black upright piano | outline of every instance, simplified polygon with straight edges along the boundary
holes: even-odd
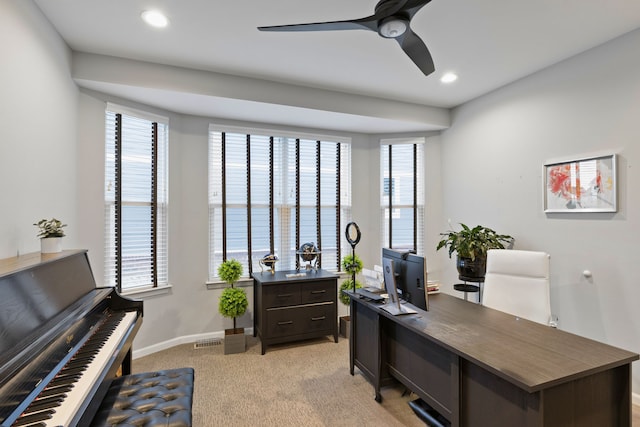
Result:
[[[86,251],[80,250],[51,254],[30,254],[0,261],[0,422],[2,427],[19,426],[89,426],[112,381],[119,375],[131,374],[132,342],[142,322],[142,302],[120,296],[113,287],[97,288]]]

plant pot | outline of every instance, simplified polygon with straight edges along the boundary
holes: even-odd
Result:
[[[224,348],[224,354],[229,354],[242,353],[246,351],[246,338],[244,332],[244,328],[238,328],[234,329],[225,329]]]
[[[50,237],[48,238],[40,238],[41,244],[41,253],[58,253],[62,251],[62,237]]]
[[[477,256],[474,261],[470,258],[464,258],[457,256],[456,266],[459,274],[459,279],[464,281],[479,282],[484,280],[486,269],[486,257]]]
[[[340,335],[348,339],[350,335],[350,316],[343,316],[339,318],[339,331]]]

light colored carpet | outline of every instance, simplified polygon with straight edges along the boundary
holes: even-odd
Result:
[[[134,360],[133,369],[135,373],[192,366],[195,370],[195,380],[193,410],[193,427],[225,426],[424,426],[406,403],[415,395],[402,396],[403,387],[387,387],[382,390],[383,401],[380,405],[375,401],[373,388],[356,367],[354,377],[349,374],[349,351],[348,340],[341,338],[337,345],[332,339],[326,338],[278,346],[268,347],[265,355],[260,355],[260,342],[255,338],[247,335],[247,352],[239,354],[224,355],[222,345],[198,349],[194,349],[192,344],[179,346]]]

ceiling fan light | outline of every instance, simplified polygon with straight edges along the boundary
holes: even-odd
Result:
[[[386,38],[395,38],[399,37],[404,34],[408,26],[407,21],[402,19],[392,17],[392,18],[381,23],[379,30],[380,35]]]
[[[163,28],[168,25],[168,21],[167,17],[160,12],[152,10],[146,10],[141,13],[142,18],[148,25],[159,28]]]

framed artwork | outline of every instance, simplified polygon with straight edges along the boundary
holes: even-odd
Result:
[[[601,156],[544,164],[544,212],[551,213],[600,212],[617,212],[616,154],[610,154]]]

